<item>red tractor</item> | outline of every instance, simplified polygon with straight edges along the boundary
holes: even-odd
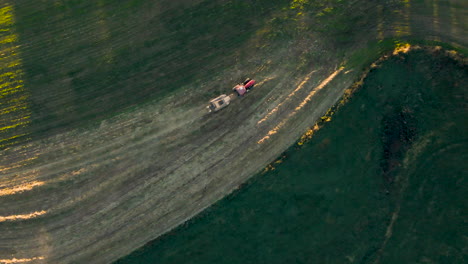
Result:
[[[255,84],[255,80],[248,78],[241,84],[239,84],[234,87],[233,86],[233,91],[235,91],[236,92],[238,96],[242,96],[246,93],[250,91],[254,86]]]
[[[223,94],[211,100],[208,106],[209,112],[216,112],[230,104],[231,100],[235,98],[234,94],[229,95]],[[255,80],[248,78],[241,84],[236,85],[233,89],[233,90],[238,96],[242,96],[253,88],[255,84]]]

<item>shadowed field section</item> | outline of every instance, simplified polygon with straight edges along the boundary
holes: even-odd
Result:
[[[239,190],[223,199],[196,218],[115,263],[377,263],[464,263],[466,256],[463,251],[466,246],[464,220],[467,165],[462,161],[467,158],[468,128],[465,121],[468,116],[466,105],[468,81],[467,64],[450,58],[447,53],[439,49],[421,50],[416,49],[406,54],[401,52],[382,62],[376,63],[360,88],[350,98],[348,103],[339,108],[328,123],[298,148],[290,148],[263,173],[255,176]]]
[[[21,260],[39,263],[103,263],[112,262],[183,223],[237,188],[277,157],[325,114],[373,61],[407,42],[451,47],[464,54],[467,45],[464,1],[266,1],[182,1],[105,0],[87,1],[81,0],[35,1],[20,0],[0,2],[0,165],[0,258],[3,262]],[[383,123],[401,127],[396,133],[387,133],[387,161],[382,163],[388,184],[395,184],[394,171],[407,148],[403,146],[412,138],[413,119],[406,109],[395,109]],[[206,109],[207,101],[221,94],[229,93],[234,85],[248,77],[257,80],[258,84],[247,96],[238,98],[222,111],[209,114]],[[409,125],[391,122],[393,117],[402,117]],[[407,141],[394,139],[408,134]]]

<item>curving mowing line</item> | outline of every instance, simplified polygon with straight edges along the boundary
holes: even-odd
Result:
[[[341,67],[333,73],[323,81],[309,93],[303,101],[296,107],[294,111],[290,113],[290,114],[271,130],[262,138],[256,143],[261,144],[263,143],[273,135],[277,133],[279,129],[283,127],[285,123],[301,109],[307,104],[316,93],[322,89],[340,73],[344,68],[345,67]],[[308,80],[311,77],[309,76],[305,78],[305,79],[298,87],[298,88],[303,86]],[[294,93],[297,89],[296,87],[296,90],[292,92]]]
[[[42,260],[46,259],[42,256],[39,257],[27,258],[16,259],[18,258],[6,259],[0,259],[0,264],[20,263],[30,262],[33,261],[38,260]]]
[[[0,196],[12,195],[18,193],[31,190],[36,187],[39,186],[41,186],[45,184],[45,182],[41,181],[32,181],[34,182],[24,183],[13,187],[0,189]]]
[[[297,92],[303,88],[305,83],[309,80],[312,74],[316,72],[316,70],[310,72],[304,79],[297,87],[296,89],[287,96],[287,98],[280,103],[268,113],[267,114],[266,116],[256,123],[259,124],[260,124],[265,121],[273,114],[278,111],[279,107],[285,103],[288,100]]]
[[[29,158],[24,159],[9,165],[8,167],[0,165],[0,172],[5,173],[6,173],[11,170],[17,168],[24,166],[30,162],[35,160],[39,158],[39,157],[37,154],[36,156]],[[28,146],[30,146],[29,144]]]
[[[317,92],[324,88],[327,84],[335,78],[344,68],[345,67],[341,67],[333,73],[323,81],[317,87],[311,91],[307,97],[303,100],[299,106],[295,108],[295,111],[298,111],[306,105],[315,94]]]
[[[260,86],[267,82],[276,78],[276,76],[270,76],[272,77],[268,77],[261,81],[257,83],[256,82],[256,86]]]
[[[0,222],[10,221],[25,220],[37,217],[38,216],[43,215],[47,213],[48,212],[43,210],[41,211],[37,211],[29,214],[17,215],[4,216],[0,216]]]

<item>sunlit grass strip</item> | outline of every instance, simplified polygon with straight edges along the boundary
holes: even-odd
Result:
[[[289,119],[293,116],[306,105],[317,92],[322,89],[338,75],[344,68],[345,67],[340,67],[339,69],[334,72],[329,76],[310,92],[298,106],[285,118],[272,129],[262,138],[256,143],[260,144],[264,143],[267,140],[273,135],[277,133],[286,123]]]
[[[276,76],[272,76],[274,77],[268,77],[261,81],[255,84],[256,87],[261,86],[267,82],[276,78]]]
[[[8,91],[11,86],[11,85],[19,83],[23,83],[23,81],[21,80],[16,80],[12,79],[14,80],[9,81],[11,80],[2,81],[2,84],[0,86],[0,91],[5,92],[3,91]]]
[[[8,107],[5,108],[0,111],[0,116],[3,115],[13,112],[26,109],[28,108],[26,104],[18,104],[20,105],[16,105]],[[0,141],[1,143],[1,139]]]
[[[285,100],[284,100],[280,103],[274,108],[269,112],[268,112],[266,116],[256,123],[259,124],[260,124],[265,121],[273,114],[278,111],[279,107],[281,106],[288,100],[293,96],[300,90],[304,87],[305,83],[307,83],[310,78],[312,74],[316,72],[316,70],[310,72],[296,88],[296,89],[287,96]]]
[[[301,103],[298,107],[296,107],[295,111],[298,111],[305,106],[316,93],[322,89],[339,74],[344,68],[345,67],[340,67],[339,69],[334,72],[321,83],[315,89],[311,91],[308,95]]]
[[[0,38],[0,44],[4,44],[16,42],[17,40],[17,36],[15,35],[10,35]]]
[[[293,0],[290,5],[290,9],[296,9],[303,10],[306,4],[307,5],[309,1],[310,0]]]
[[[0,145],[0,149],[4,149],[4,150],[15,145],[29,142],[31,139],[31,137],[24,137],[25,135],[29,135],[27,134],[23,134],[16,137],[14,138],[16,139],[15,141],[11,141]],[[1,168],[0,171],[2,171]]]
[[[9,46],[11,47],[6,47],[1,50],[0,51],[0,62],[3,62],[1,61],[7,59],[11,56],[17,56],[18,54],[17,52],[18,46]],[[5,73],[7,74],[11,73],[9,72],[10,73]],[[11,31],[13,30],[8,30]]]
[[[22,95],[22,96],[8,100],[9,101],[1,102],[0,100],[0,106],[5,105],[7,105],[19,103],[24,103],[24,102],[28,97],[28,95]]]
[[[25,159],[15,163],[11,164],[10,164],[7,166],[1,166],[0,168],[0,172],[5,173],[10,170],[24,166],[33,161],[39,158],[37,157],[39,156],[33,156],[33,157]],[[9,143],[2,145],[0,145],[1,148],[13,145],[14,144],[18,142],[9,142]],[[31,139],[27,138],[22,141],[24,142],[26,142]]]
[[[42,256],[38,256],[40,257],[26,258],[22,258],[16,259],[18,258],[6,259],[0,259],[0,264],[5,264],[20,263],[24,263],[39,260],[43,260],[46,258]]]
[[[0,26],[9,26],[13,24],[13,7],[10,5],[8,5],[0,9]]]
[[[25,86],[21,85],[15,85],[17,86],[10,87],[3,90],[1,90],[0,97],[0,98],[4,98],[5,96],[13,94],[19,92],[24,91],[24,89],[21,89]]]
[[[30,121],[23,121],[16,123],[12,125],[2,127],[1,129],[0,127],[0,132],[4,131],[5,130],[11,129],[21,126],[26,125],[30,123]],[[30,117],[26,117],[24,118],[28,118]]]
[[[0,222],[12,221],[25,220],[31,219],[43,215],[47,213],[47,211],[43,210],[41,211],[37,211],[29,214],[15,215],[4,216],[0,216]]]
[[[395,55],[399,54],[400,53],[406,53],[411,50],[411,45],[408,43],[396,42],[395,48],[392,54]]]
[[[18,119],[10,120],[9,121],[13,123],[14,123],[14,124],[6,126],[0,128],[0,132],[7,130],[16,128],[17,127],[26,125],[30,123],[32,121],[28,120],[26,120],[30,118],[30,116],[26,116]],[[18,123],[15,123],[16,121]],[[26,121],[23,121],[24,120]]]
[[[22,193],[22,192],[31,190],[36,187],[44,185],[45,183],[41,181],[35,181],[31,182],[22,184],[9,188],[0,189],[0,196],[13,195],[13,194]]]
[[[31,122],[31,113],[27,102],[29,95],[24,86],[23,73],[21,69],[22,61],[19,55],[18,35],[15,32],[14,27],[15,23],[14,18],[14,9],[12,4],[5,4],[0,10],[0,67],[3,71],[0,75],[0,148],[3,149],[14,144],[23,142],[26,137],[27,133],[20,131],[22,127],[27,127]]]
[[[9,138],[2,139],[1,138],[0,143],[3,142],[13,140],[13,139],[25,136],[27,134],[17,134],[19,135],[15,135]]]
[[[15,78],[18,74],[22,74],[23,73],[19,70],[15,71],[12,71],[0,74],[0,80],[2,80],[7,77],[10,78]]]

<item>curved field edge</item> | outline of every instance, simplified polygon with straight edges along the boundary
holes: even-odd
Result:
[[[441,107],[438,96],[445,93],[444,102],[456,104],[451,108],[460,110],[466,74],[461,81],[447,76],[451,83],[459,86],[451,89],[436,78],[437,93],[427,97],[425,86],[418,83],[426,69],[419,71],[410,85],[420,85],[408,102],[384,102],[393,95],[381,95],[378,110],[374,102],[364,99],[375,95],[377,91],[367,92],[360,90],[362,85],[367,86],[366,90],[377,90],[384,72],[393,69],[386,64],[386,60],[401,67],[416,52],[439,66],[420,67],[432,69],[449,66],[445,73],[456,67],[460,75],[467,66],[467,59],[454,51],[444,50],[439,47],[425,47],[401,45],[397,50],[383,56],[369,67],[373,79],[356,82],[352,90],[359,98],[351,98],[351,92],[341,99],[352,102],[352,110],[342,100],[330,110],[315,127],[314,134],[308,133],[260,174],[250,179],[237,190],[195,218],[123,259],[117,263],[136,263],[156,261],[163,263],[180,263],[190,259],[194,263],[233,263],[258,262],[281,263],[291,260],[307,262],[314,261],[326,263],[397,263],[403,259],[407,262],[462,262],[464,245],[462,227],[463,189],[463,164],[466,126],[462,126],[467,113],[458,112],[455,117],[447,107]],[[395,140],[400,141],[401,153],[385,154],[386,145],[394,145]],[[418,102],[418,95],[421,91],[426,102]],[[410,71],[419,66],[412,58]],[[413,93],[400,87],[394,87],[402,93]],[[375,114],[384,116],[376,121],[361,121],[375,119]],[[347,168],[342,160],[354,161]],[[390,124],[393,128],[389,132],[383,128]],[[352,135],[363,129],[367,130],[361,135]],[[351,124],[339,125],[349,119]],[[361,79],[370,75],[366,70]],[[362,111],[371,113],[361,117]],[[340,157],[341,149],[347,157]],[[426,109],[418,114],[420,107]],[[392,139],[395,130],[398,136]],[[458,101],[447,101],[448,97]],[[435,89],[428,84],[429,90]],[[390,170],[388,164],[393,164]]]

